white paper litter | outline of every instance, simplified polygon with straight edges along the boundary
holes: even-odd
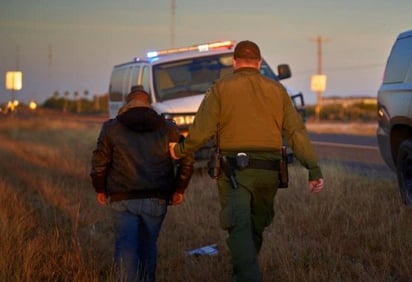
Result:
[[[189,254],[187,255],[204,256],[210,256],[217,255],[218,253],[218,249],[217,244],[211,244],[213,245],[204,246],[200,248],[195,249],[187,252]]]

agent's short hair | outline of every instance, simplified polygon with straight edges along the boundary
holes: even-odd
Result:
[[[236,46],[234,52],[234,59],[246,59],[257,60],[261,60],[261,55],[260,50],[257,44],[251,41],[247,40],[243,41],[240,41]]]

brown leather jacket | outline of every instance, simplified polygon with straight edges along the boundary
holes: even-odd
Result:
[[[92,166],[90,174],[95,191],[106,194],[112,201],[136,198],[148,198],[155,197],[169,200],[176,190],[183,192],[189,182],[193,168],[193,161],[187,158],[180,161],[186,169],[182,172],[179,168],[179,175],[175,176],[175,162],[170,158],[168,142],[178,142],[180,134],[176,124],[166,120],[149,107],[133,107],[121,113],[114,119],[109,120],[103,124],[92,158]],[[183,178],[188,181],[182,184],[182,173],[186,173]]]

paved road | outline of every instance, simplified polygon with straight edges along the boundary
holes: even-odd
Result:
[[[321,134],[315,133],[309,133],[310,137],[312,141],[321,142],[326,142],[331,143],[351,145],[364,146],[368,146],[377,147],[377,141],[376,136],[363,136],[359,135],[339,134],[329,134],[325,133]]]
[[[354,161],[370,163],[383,163],[379,150],[378,150],[376,137],[372,136],[365,136],[342,134],[312,134],[311,132],[310,137],[321,159],[336,159],[350,161]]]
[[[381,157],[377,144],[377,140],[375,136],[365,136],[342,134],[321,134],[309,133],[310,137],[320,160],[324,163],[339,163],[346,167],[351,169],[357,173],[368,175],[373,175],[377,177],[387,177],[394,178],[395,174],[388,168]]]

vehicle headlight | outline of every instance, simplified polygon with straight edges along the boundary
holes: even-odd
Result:
[[[193,114],[164,114],[165,118],[168,119],[173,119],[176,124],[180,127],[186,127],[192,124],[194,120],[195,115]]]
[[[186,115],[184,116],[177,116],[173,117],[174,120],[178,126],[180,126],[189,125],[193,123],[194,117],[193,115],[190,116]]]
[[[389,126],[389,119],[390,121],[389,115],[384,107],[379,103],[378,102],[377,118],[378,122],[381,126],[385,124],[385,125]]]

